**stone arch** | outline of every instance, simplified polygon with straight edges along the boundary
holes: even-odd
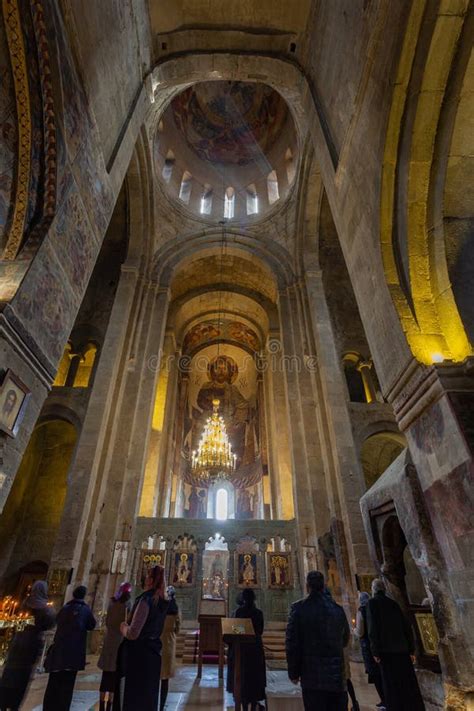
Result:
[[[440,146],[442,141],[443,103],[449,92],[457,48],[468,25],[467,10],[452,15],[430,8],[424,0],[417,0],[412,5],[395,85],[387,133],[382,176],[381,237],[382,254],[387,282],[403,328],[412,351],[418,360],[428,364],[441,359],[462,360],[473,352],[459,312],[449,280],[443,239],[439,237],[440,182],[444,185]]]
[[[124,182],[126,188],[128,224],[128,244],[127,257],[125,263],[128,267],[133,267],[145,269],[150,265],[153,246],[151,237],[154,233],[153,212],[150,196],[153,170],[146,132],[143,127],[138,137]]]
[[[156,254],[154,258],[153,271],[154,278],[164,287],[169,286],[174,273],[181,260],[193,258],[200,252],[207,249],[219,250],[223,237],[222,229],[216,227],[195,233],[179,235],[173,242],[165,245]],[[226,251],[237,249],[249,254],[263,262],[275,276],[279,289],[293,282],[293,274],[286,250],[268,238],[257,238],[243,231],[225,229],[225,235]]]
[[[30,439],[0,519],[0,536],[3,564],[2,576],[8,585],[15,585],[19,570],[25,565],[33,560],[41,560],[49,565],[63,510],[66,495],[68,474],[77,442],[78,431],[72,422],[64,417],[53,416],[38,422]]]
[[[406,441],[404,436],[400,432],[379,429],[378,431],[374,432],[363,441],[361,448],[360,457],[366,485],[368,489],[375,483],[391,464],[401,453],[406,447]]]

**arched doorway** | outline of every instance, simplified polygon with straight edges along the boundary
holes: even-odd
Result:
[[[372,486],[406,447],[406,442],[404,436],[400,433],[387,431],[383,431],[370,436],[363,442],[361,450],[361,462],[367,489]]]
[[[42,577],[46,574],[63,511],[67,486],[67,477],[77,439],[77,432],[72,424],[64,420],[52,419],[40,423],[34,430],[0,519],[0,554],[3,561],[3,573],[7,590],[15,592],[22,579],[22,571],[28,570],[33,563],[39,561],[43,562]]]

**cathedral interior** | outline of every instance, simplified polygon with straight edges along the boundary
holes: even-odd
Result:
[[[99,617],[120,581],[130,580],[138,591],[149,566],[161,563],[176,591],[185,626],[196,625],[203,606],[223,599],[230,610],[240,590],[252,586],[269,625],[283,630],[291,603],[303,595],[306,572],[321,570],[334,597],[354,619],[358,596],[379,575],[411,619],[417,642],[417,673],[427,710],[474,708],[474,286],[474,60],[472,54],[474,6],[469,0],[126,0],[3,0],[0,33],[0,597],[20,600],[34,580],[47,578],[52,599],[59,606],[80,582],[88,586],[88,602]],[[205,433],[217,437],[219,460],[209,465]]]

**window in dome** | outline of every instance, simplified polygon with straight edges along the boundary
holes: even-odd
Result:
[[[258,197],[255,185],[250,183],[246,190],[246,203],[247,215],[258,214]]]
[[[175,163],[175,157],[173,151],[170,149],[167,154],[165,160],[162,172],[162,176],[165,182],[168,183],[170,182],[174,167]]]
[[[212,210],[212,206],[213,194],[212,188],[210,186],[206,185],[203,192],[201,199],[200,209],[200,213],[204,215],[210,215]]]
[[[286,170],[288,182],[290,184],[292,183],[295,177],[296,170],[296,166],[292,150],[288,148],[285,154]]]
[[[272,170],[267,177],[267,181],[268,199],[270,204],[272,204],[278,200],[280,196],[279,195],[278,180],[277,175],[275,170]]]
[[[192,184],[192,175],[188,171],[184,171],[181,182],[179,194],[179,199],[186,204],[189,204],[191,194]]]
[[[235,192],[233,187],[228,187],[225,192],[224,201],[224,218],[231,219],[234,217],[235,197]]]

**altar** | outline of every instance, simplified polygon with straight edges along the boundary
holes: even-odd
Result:
[[[230,615],[237,606],[239,594],[248,586],[255,590],[258,605],[263,611],[267,622],[286,622],[291,603],[303,595],[299,559],[294,521],[246,521],[238,520],[216,521],[212,519],[198,520],[142,517],[138,519],[133,544],[132,582],[139,590],[146,575],[146,570],[156,564],[164,564],[167,579],[176,589],[176,598],[184,621],[197,621],[203,601],[224,601],[226,614]]]

